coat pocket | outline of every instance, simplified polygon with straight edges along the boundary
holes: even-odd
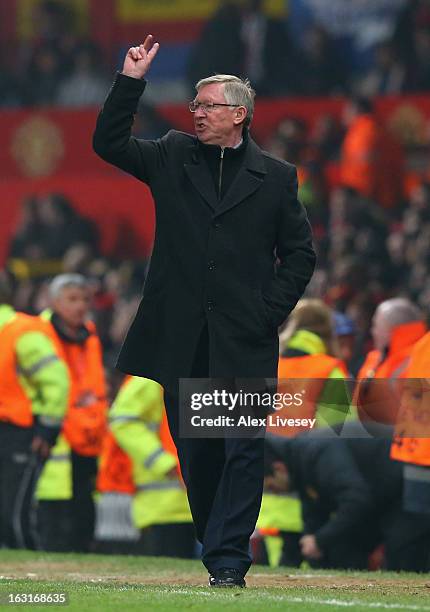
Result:
[[[261,290],[257,288],[254,288],[253,291],[254,296],[256,297],[257,311],[262,327],[268,334],[272,335],[277,332],[277,327],[271,322],[268,310],[262,294]]]

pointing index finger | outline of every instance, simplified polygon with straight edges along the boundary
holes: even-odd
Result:
[[[143,44],[145,51],[147,51],[150,49],[153,38],[153,37],[150,33],[146,38]]]

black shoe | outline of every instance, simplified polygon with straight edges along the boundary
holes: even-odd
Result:
[[[246,583],[243,577],[238,570],[231,568],[222,568],[209,575],[209,587],[238,587],[242,588],[246,587]]]

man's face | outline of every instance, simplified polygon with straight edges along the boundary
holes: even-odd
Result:
[[[376,310],[372,320],[371,332],[374,343],[376,349],[382,351],[389,345],[391,333],[391,327],[388,322],[388,318],[387,314],[384,309],[380,305]]]
[[[215,106],[210,112],[204,111],[200,105],[194,114],[194,120],[195,132],[199,140],[205,144],[213,144],[221,146],[232,146],[231,142],[243,117],[238,119],[238,115],[243,114],[244,107],[222,106]],[[226,104],[224,93],[224,83],[213,83],[205,86],[201,87],[196,96],[195,101],[204,103],[209,102]]]
[[[64,323],[70,327],[77,329],[82,326],[87,318],[90,305],[90,297],[89,290],[85,288],[71,286],[69,287],[64,287],[59,294],[53,301],[53,310],[62,319]]]

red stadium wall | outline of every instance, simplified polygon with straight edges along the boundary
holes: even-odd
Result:
[[[5,111],[0,114],[0,127],[3,145],[0,149],[0,183],[1,195],[0,218],[0,266],[4,263],[8,243],[18,217],[22,198],[28,195],[59,191],[69,197],[78,210],[97,221],[102,235],[102,249],[105,254],[119,254],[123,256],[146,256],[150,251],[154,225],[154,212],[149,190],[142,184],[98,159],[91,149],[91,138],[97,113],[96,109],[79,111],[40,110],[36,111]],[[342,99],[298,99],[292,100],[260,101],[257,106],[253,126],[254,137],[261,143],[273,132],[280,120],[286,117],[304,118],[311,127],[320,116],[328,113],[340,117],[345,103]],[[428,131],[427,127],[430,116],[430,96],[385,98],[377,101],[376,107],[380,117],[408,139],[418,144]],[[161,107],[159,111],[181,130],[192,130],[192,117],[183,105]]]

